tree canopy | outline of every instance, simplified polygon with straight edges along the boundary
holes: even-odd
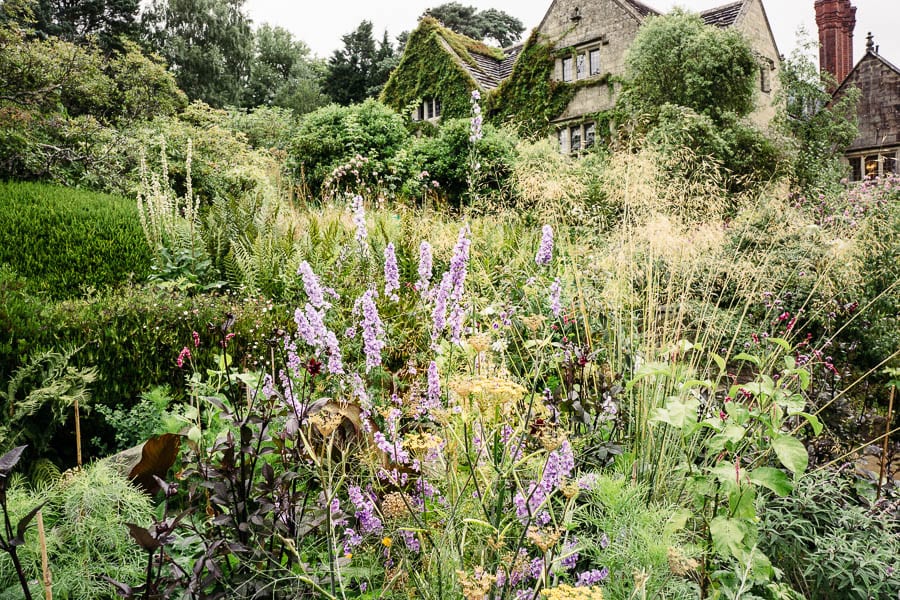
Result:
[[[456,2],[449,2],[429,9],[425,12],[425,16],[430,16],[442,22],[445,27],[474,39],[481,40],[489,39],[494,41],[502,47],[508,47],[515,43],[520,37],[525,28],[521,21],[506,13],[495,9],[487,9],[480,12],[475,6],[466,6]]]
[[[354,31],[343,36],[342,40],[344,45],[342,49],[336,50],[328,62],[328,74],[324,84],[325,91],[336,102],[343,105],[361,102],[367,98],[377,96],[386,82],[392,69],[396,64],[397,56],[386,32],[380,42],[374,41],[372,21],[363,20]]]
[[[297,115],[309,112],[327,103],[327,97],[323,94],[319,83],[324,73],[325,64],[310,57],[310,50],[305,43],[294,38],[290,32],[283,28],[264,24],[256,30],[254,56],[250,67],[249,80],[246,87],[243,104],[248,107],[265,106],[276,106],[292,109]]]
[[[140,30],[138,17],[140,0],[81,0],[74,2],[70,0],[39,0],[34,4],[35,30],[39,33],[49,36],[54,36],[66,41],[80,43],[95,39],[105,50],[122,48],[121,41],[122,36],[136,40]]]
[[[755,82],[759,67],[748,42],[734,27],[725,29],[705,25],[699,16],[675,10],[671,15],[649,18],[638,32],[627,57],[627,73],[628,81],[627,102],[639,110],[651,113],[666,104],[682,106],[719,121],[728,113],[740,116],[748,115],[754,108]]]
[[[249,76],[254,49],[254,39],[250,20],[243,10],[244,0],[154,0],[142,17],[150,46],[167,60],[182,90],[192,99],[200,99],[214,106],[239,105]]]

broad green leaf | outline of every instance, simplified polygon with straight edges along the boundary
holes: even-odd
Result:
[[[666,423],[678,429],[683,429],[686,424],[696,424],[700,401],[694,398],[689,398],[684,401],[674,397],[668,400],[665,408],[652,411],[650,419],[651,422],[661,422]]]
[[[713,542],[713,546],[718,553],[725,556],[733,556],[737,553],[743,550],[743,542],[745,535],[738,521],[730,518],[720,516],[713,519],[709,524],[709,529]]]
[[[813,429],[814,435],[817,436],[820,434],[823,429],[823,425],[821,421],[815,415],[804,412],[800,412],[795,415],[804,417]]]
[[[726,362],[724,358],[715,353],[710,353],[710,356],[719,368],[720,373],[725,372],[726,370]]]
[[[741,361],[745,361],[753,363],[757,366],[761,366],[761,361],[758,357],[743,352],[734,356],[732,360]]]
[[[689,520],[693,514],[689,509],[682,509],[673,513],[666,522],[664,529],[665,533],[671,535],[685,528]]]
[[[760,467],[750,472],[749,477],[752,482],[768,489],[780,496],[787,496],[793,489],[793,485],[785,472],[779,469],[770,467]]]
[[[769,342],[775,344],[782,348],[786,353],[790,353],[792,351],[792,347],[790,343],[785,340],[781,338],[771,337],[766,339]]]
[[[671,376],[671,369],[668,364],[659,362],[646,362],[639,367],[636,371],[633,379],[626,384],[626,389],[630,389],[641,380],[647,377],[654,376]]]
[[[773,440],[773,448],[781,463],[793,473],[800,474],[806,470],[808,463],[808,453],[806,447],[797,439],[789,435],[779,434]]]
[[[756,517],[756,494],[755,489],[751,486],[741,486],[734,489],[728,494],[729,506],[729,513],[733,518],[740,519],[752,519]]]

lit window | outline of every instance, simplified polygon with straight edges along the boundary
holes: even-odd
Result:
[[[582,79],[587,76],[586,65],[586,58],[584,54],[578,54],[576,61],[576,71],[578,79]]]
[[[600,49],[590,50],[589,56],[590,68],[590,75],[592,76],[599,75],[601,71],[600,58]]]
[[[573,77],[573,60],[570,56],[562,60],[563,81],[568,82],[572,81]]]
[[[574,126],[569,129],[570,137],[570,148],[571,152],[578,152],[581,148],[581,126]]]
[[[584,145],[585,149],[589,149],[593,147],[595,142],[596,128],[595,123],[585,124],[584,133]]]
[[[879,158],[876,154],[871,156],[865,156],[865,177],[877,177],[879,174]]]

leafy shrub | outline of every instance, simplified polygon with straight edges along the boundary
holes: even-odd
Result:
[[[118,285],[130,279],[144,279],[149,272],[150,254],[142,233],[134,202],[121,198],[39,184],[21,183],[0,183],[0,263],[8,264],[27,279],[30,290],[46,292],[53,298],[72,298],[89,289],[101,290]]]
[[[48,558],[52,571],[54,597],[85,600],[106,599],[113,596],[113,589],[102,576],[135,583],[140,581],[146,565],[143,553],[134,546],[125,524],[131,522],[143,522],[150,518],[152,511],[150,499],[105,463],[97,462],[68,477],[59,478],[50,485],[36,490],[29,489],[21,479],[14,481],[8,492],[9,509],[14,522],[42,501],[48,502],[42,509],[47,533]],[[35,581],[31,588],[33,597],[44,597],[38,582],[41,578],[41,555],[37,535],[32,526],[26,537],[26,543],[18,551],[28,578]],[[0,557],[0,597],[5,600],[20,599],[23,595],[10,561],[5,554]]]
[[[667,598],[695,598],[699,590],[687,577],[696,575],[697,563],[690,556],[691,550],[684,547],[674,525],[677,521],[676,508],[648,502],[646,492],[640,485],[629,483],[622,477],[617,478],[599,474],[588,491],[582,492],[575,515],[575,535],[587,542],[581,560],[587,559],[591,568],[608,568],[610,577],[603,591],[613,598],[630,598],[637,594],[635,572],[646,575],[643,592],[649,597],[656,595]]]
[[[235,131],[244,134],[249,144],[255,149],[275,149],[284,151],[288,149],[297,129],[298,121],[291,109],[278,107],[262,106],[252,109],[229,109],[230,127]]]
[[[190,342],[194,330],[202,336],[200,348],[190,348],[201,365],[216,344],[207,334],[207,324],[221,322],[227,314],[234,314],[237,337],[231,352],[243,364],[261,365],[268,358],[264,345],[244,345],[253,333],[269,334],[276,326],[283,327],[289,322],[289,315],[263,298],[213,294],[191,296],[174,288],[132,287],[83,299],[47,304],[36,301],[20,288],[0,283],[4,296],[0,300],[0,306],[11,305],[20,307],[11,314],[0,311],[0,317],[16,319],[0,322],[0,380],[7,380],[29,355],[48,348],[85,346],[71,360],[74,367],[97,366],[98,378],[90,387],[93,404],[126,411],[136,403],[141,393],[156,385],[170,384],[176,399],[183,396],[186,383],[184,373],[175,363],[181,349]],[[82,434],[87,456],[117,448],[115,433],[99,414],[82,415]],[[74,464],[72,431],[61,431],[46,455],[61,464]],[[96,438],[94,446],[86,443]]]
[[[516,146],[517,138],[506,130],[497,128],[489,124],[483,125],[483,138],[476,143],[472,155],[473,145],[470,139],[470,119],[461,118],[445,121],[433,137],[424,137],[413,140],[408,151],[408,159],[412,165],[406,171],[417,175],[425,170],[430,176],[423,179],[426,184],[432,180],[437,180],[443,193],[460,202],[468,201],[472,193],[495,193],[506,189],[516,158]],[[471,182],[476,182],[475,189],[468,189]],[[479,164],[476,171],[472,167],[473,161]]]
[[[768,500],[761,525],[761,544],[776,566],[783,570],[795,588],[814,600],[839,597],[854,600],[896,597],[900,590],[900,573],[895,562],[900,553],[900,524],[890,514],[863,506],[853,492],[853,481],[845,474],[820,471],[808,475],[799,481],[792,495]]]
[[[349,167],[347,171],[357,170],[353,175],[366,185],[372,185],[388,174],[388,164],[409,137],[402,117],[376,100],[368,100],[361,104],[346,107],[330,105],[303,116],[291,146],[290,165],[295,177],[315,194],[328,179],[335,179],[334,171],[342,165],[347,165],[358,156],[365,161],[357,167]]]

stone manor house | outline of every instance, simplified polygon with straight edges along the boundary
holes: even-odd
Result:
[[[880,54],[872,33],[868,34],[865,56],[853,66],[853,43],[856,9],[849,0],[815,0],[815,7],[820,43],[820,67],[831,74],[838,85],[833,96],[840,97],[853,87],[858,88],[861,94],[857,110],[859,129],[858,135],[845,154],[851,166],[851,180],[856,181],[869,177],[897,174],[900,157],[900,69]]]
[[[599,122],[597,116],[614,107],[619,84],[616,79],[624,75],[626,54],[644,20],[660,13],[638,0],[554,0],[527,43],[502,50],[490,47],[445,29],[431,19],[423,19],[412,34],[400,63],[386,86],[382,99],[399,111],[411,110],[414,120],[436,121],[443,115],[449,117],[466,116],[470,91],[478,89],[483,97],[529,70],[529,45],[538,43],[553,49],[542,84],[549,90],[568,88],[565,105],[547,106],[539,130],[555,136],[562,152],[576,152],[591,147],[598,136],[608,135],[608,123]],[[774,100],[779,88],[780,56],[762,0],[740,0],[699,13],[707,24],[724,28],[733,27],[743,33],[750,43],[759,65],[757,105],[750,119],[764,128],[775,114]],[[427,46],[430,55],[426,65],[420,55]],[[442,61],[444,68],[435,68],[434,63]]]

